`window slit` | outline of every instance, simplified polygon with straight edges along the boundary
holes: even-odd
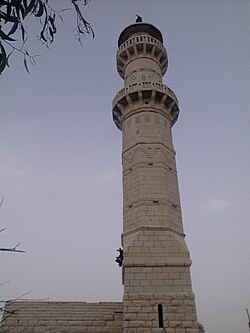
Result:
[[[163,308],[162,304],[158,304],[158,314],[159,328],[164,328],[163,313]]]

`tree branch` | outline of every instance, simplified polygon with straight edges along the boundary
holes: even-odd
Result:
[[[57,16],[62,20],[61,13],[69,9],[65,8],[58,10],[54,9],[50,4],[50,0],[20,0],[16,1],[8,0],[0,0],[0,75],[9,65],[9,59],[13,51],[19,51],[24,57],[24,65],[28,73],[29,72],[27,64],[27,56],[30,61],[30,63],[35,64],[34,57],[29,54],[27,50],[22,50],[25,43],[28,37],[28,34],[24,26],[24,23],[28,17],[32,16],[38,18],[41,25],[40,33],[39,37],[40,41],[48,47],[54,42],[54,39],[57,32],[56,22]],[[94,31],[90,23],[85,18],[80,7],[83,7],[89,4],[90,0],[71,0],[72,6],[76,14],[76,20],[75,37],[82,46],[82,39],[87,35],[91,35],[94,39]],[[17,43],[20,33],[23,44],[21,48],[13,45],[13,43]],[[3,43],[7,44],[13,50],[8,55]]]

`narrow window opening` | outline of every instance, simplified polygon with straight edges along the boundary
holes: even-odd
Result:
[[[159,203],[159,201],[157,200],[153,200],[153,203]]]
[[[163,308],[162,304],[158,304],[158,314],[159,328],[164,328],[163,313]]]

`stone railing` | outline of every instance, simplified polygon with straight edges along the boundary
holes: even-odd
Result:
[[[128,39],[122,44],[120,46],[118,50],[118,54],[120,54],[124,50],[134,44],[141,43],[149,43],[157,46],[161,48],[163,48],[164,47],[162,43],[157,39],[153,37],[146,35],[142,35],[140,36],[136,36]]]
[[[164,93],[166,93],[175,100],[177,101],[177,98],[175,94],[169,87],[164,84],[156,82],[152,82],[144,81],[140,83],[138,83],[130,84],[119,91],[116,95],[113,101],[113,108],[116,104],[116,103],[126,95],[140,90],[145,90],[160,91]]]
[[[161,67],[163,76],[166,72],[168,64],[167,55],[166,50],[161,42],[157,39],[153,37],[145,35],[138,36],[132,37],[127,40],[118,48],[117,55],[117,67],[119,75],[124,79],[124,69],[129,61],[133,58],[138,57],[138,58],[147,56],[158,61]]]

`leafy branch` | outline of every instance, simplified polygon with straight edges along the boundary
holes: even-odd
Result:
[[[21,244],[21,242],[17,243],[14,247],[10,248],[0,248],[0,251],[15,252],[25,253],[27,251],[17,249],[17,246],[18,248]],[[4,198],[3,196],[0,202],[0,209],[3,204]],[[6,230],[6,228],[2,228],[1,230],[0,228],[0,233]]]
[[[31,64],[35,64],[35,56],[31,56],[27,50],[24,47],[28,37],[28,33],[25,26],[28,17],[34,17],[40,25],[39,40],[48,47],[53,43],[57,32],[57,21],[59,17],[63,22],[62,12],[69,10],[70,9],[65,8],[58,10],[54,9],[50,4],[51,0],[0,0],[0,75],[8,67],[10,66],[9,59],[13,52],[16,51],[22,54],[25,68],[29,73],[27,62],[28,59]],[[82,39],[87,35],[94,37],[94,31],[90,23],[84,18],[83,11],[84,6],[88,5],[90,0],[69,0],[76,15],[76,28],[74,29],[76,38],[82,46]],[[23,42],[22,43],[21,47],[15,45],[19,41]],[[10,49],[10,52],[6,51]]]
[[[19,310],[20,312],[20,309],[8,310],[5,309],[5,306],[1,306],[3,307],[0,307],[0,313],[5,316],[0,320],[0,324],[1,324],[9,318],[10,316],[15,315],[16,315]],[[16,301],[23,299],[23,298],[31,293],[31,290],[22,295],[17,297],[14,299],[6,301],[2,300],[1,299],[0,303],[6,303],[11,304]]]

